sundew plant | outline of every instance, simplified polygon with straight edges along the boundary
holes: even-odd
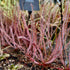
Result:
[[[32,13],[31,18],[28,23],[28,26],[27,24],[25,16],[26,18],[26,16],[23,11],[22,13],[20,10],[19,5],[15,6],[12,6],[14,5],[9,3],[9,7],[5,6],[7,0],[2,0],[2,1],[0,0],[0,5],[1,3],[0,8],[0,41],[1,47],[6,46],[6,47],[9,46],[15,48],[13,49],[18,49],[24,54],[26,58],[30,60],[30,62],[34,63],[34,64],[46,67],[48,67],[48,64],[51,68],[55,68],[59,70],[63,70],[65,68],[69,68],[70,66],[70,41],[68,40],[70,37],[70,3],[69,3],[70,1],[68,0],[62,3],[62,10],[63,20],[63,24],[61,24],[61,14],[59,4],[58,2],[55,6],[52,2],[49,2],[45,0],[45,2],[41,8],[40,12],[39,10],[38,12],[38,16],[39,14],[38,18],[35,17],[34,10]],[[62,64],[64,68],[56,67],[52,67],[52,63],[55,62],[56,62],[56,64],[60,61]],[[15,10],[16,8],[16,12],[19,14],[17,16],[16,13],[12,12],[12,8],[13,8],[15,12]],[[9,9],[10,13],[7,15],[6,13],[8,12],[7,9]],[[11,2],[11,0],[8,0],[8,2]],[[9,19],[9,18],[13,15],[13,17]],[[12,7],[11,9],[9,8]],[[18,4],[18,2],[16,3]],[[11,15],[9,14],[13,14]],[[58,60],[59,58],[59,61]]]

